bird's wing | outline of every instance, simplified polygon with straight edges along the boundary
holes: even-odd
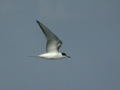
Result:
[[[36,23],[37,22],[39,26],[42,30],[47,39],[46,50],[46,52],[58,52],[62,44],[62,41],[53,33],[44,25],[38,21],[36,19]]]

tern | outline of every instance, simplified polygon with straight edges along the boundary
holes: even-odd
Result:
[[[62,42],[54,33],[50,31],[47,27],[37,20],[36,21],[37,23],[43,32],[46,37],[47,41],[46,46],[46,53],[38,55],[39,56],[35,56],[35,57],[40,58],[42,58],[50,60],[55,60],[64,58],[68,57],[66,58],[72,58],[65,53],[63,53],[59,52],[60,47],[62,46]]]

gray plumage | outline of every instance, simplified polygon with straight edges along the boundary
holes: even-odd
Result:
[[[36,20],[36,22],[37,22],[39,26],[42,30],[47,39],[46,49],[46,53],[49,52],[59,52],[59,50],[62,44],[62,41],[53,33],[45,26],[43,24]]]

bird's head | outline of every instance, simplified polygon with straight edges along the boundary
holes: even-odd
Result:
[[[66,54],[67,53],[62,53],[62,56],[70,58],[72,58]]]

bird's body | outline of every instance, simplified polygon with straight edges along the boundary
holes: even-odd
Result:
[[[59,53],[53,52],[49,52],[51,53],[46,53],[38,55],[38,57],[48,59],[53,60],[65,58],[65,55],[64,58],[60,52]]]
[[[55,34],[51,32],[48,28],[38,21],[36,21],[41,29],[45,35],[47,39],[46,49],[46,53],[38,55],[39,56],[34,56],[34,57],[47,59],[52,60],[61,59],[66,57],[71,58],[64,53],[60,53],[59,50],[62,44],[62,42]]]

